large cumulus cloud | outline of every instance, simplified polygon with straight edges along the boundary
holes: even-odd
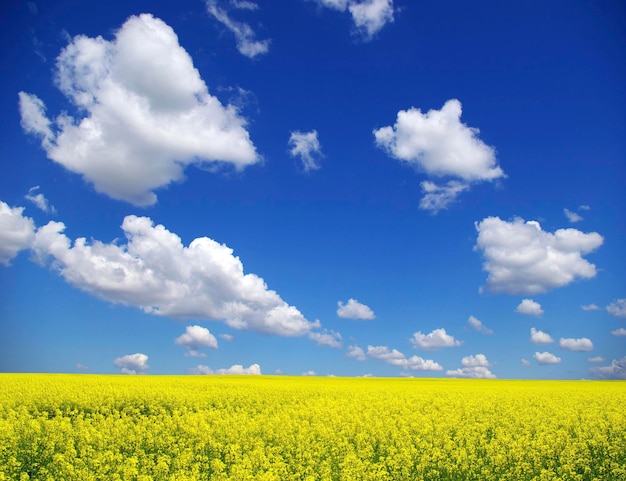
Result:
[[[183,179],[186,165],[218,162],[242,169],[260,160],[246,128],[246,120],[239,115],[235,107],[222,105],[218,99],[210,94],[190,56],[180,45],[173,29],[162,21],[148,14],[128,18],[111,41],[99,37],[76,36],[56,59],[56,84],[77,109],[76,118],[64,113],[53,119],[47,118],[44,102],[33,93],[19,92],[19,104],[23,130],[39,137],[49,158],[73,172],[80,174],[101,193],[137,205],[151,205],[157,200],[154,190]]]

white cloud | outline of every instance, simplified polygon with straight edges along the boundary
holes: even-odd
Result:
[[[621,328],[611,331],[611,335],[619,337],[623,337],[626,336],[626,329],[624,328]]]
[[[446,371],[446,376],[451,377],[482,378],[497,378],[488,368],[490,364],[484,354],[477,354],[464,357],[461,362],[463,367],[455,370],[450,370]]]
[[[317,373],[314,371],[312,370],[308,370],[310,371],[302,372],[301,375],[304,376],[317,376]]]
[[[393,15],[394,11],[393,6],[393,0],[365,0],[357,1],[352,0],[347,7],[351,15],[357,29],[363,36],[367,40],[372,39],[374,35],[384,27],[388,23],[392,23],[394,19]]]
[[[468,181],[492,180],[504,176],[504,172],[497,164],[494,149],[486,145],[477,137],[478,129],[471,128],[460,122],[461,104],[457,99],[447,100],[441,110],[431,110],[424,114],[418,108],[412,108],[406,111],[399,111],[395,125],[381,128],[374,131],[375,140],[378,146],[386,150],[391,156],[404,161],[432,176],[452,176]]]
[[[318,139],[318,134],[316,130],[308,132],[292,131],[288,143],[291,148],[290,151],[290,155],[294,157],[298,156],[302,160],[304,171],[307,172],[321,168],[318,159],[323,156],[320,143]]]
[[[463,367],[489,367],[490,364],[484,354],[478,354],[474,356],[472,355],[464,357],[461,362]]]
[[[588,361],[594,363],[598,363],[605,362],[606,360],[604,357],[600,356],[595,356],[597,357],[588,358]]]
[[[408,358],[402,353],[395,349],[389,350],[388,346],[374,346],[368,345],[366,353],[368,357],[381,360],[388,364],[401,367],[407,369],[423,371],[438,371],[443,370],[442,366],[432,360],[426,360],[418,356],[412,356]]]
[[[574,223],[579,222],[583,220],[583,217],[578,214],[575,212],[568,210],[570,209],[564,208],[564,213],[569,222]]]
[[[342,318],[362,320],[371,320],[375,318],[375,315],[371,308],[355,299],[350,298],[345,305],[342,301],[338,301],[337,315]]]
[[[365,353],[361,347],[357,346],[350,346],[347,348],[347,352],[346,356],[349,358],[353,358],[359,361],[365,361],[366,357]]]
[[[250,11],[258,10],[258,4],[255,3],[250,1],[242,0],[230,0],[230,3],[233,8],[245,10],[252,10]]]
[[[200,352],[199,349],[205,347],[214,349],[218,348],[217,338],[206,328],[196,325],[192,326],[187,326],[185,333],[180,336],[175,340],[175,344],[185,347],[187,350],[186,355],[190,357],[206,357],[206,354]]]
[[[462,182],[452,180],[443,185],[439,185],[431,181],[423,181],[420,185],[424,195],[420,201],[419,207],[423,210],[431,211],[434,215],[441,210],[447,209],[456,199],[460,193],[469,189],[469,184]]]
[[[234,340],[234,336],[229,334],[220,334],[219,337],[229,342],[231,342]]]
[[[486,334],[491,335],[495,332],[494,331],[485,325],[478,319],[473,316],[469,316],[468,323],[473,330]]]
[[[590,369],[590,372],[596,377],[603,379],[619,379],[626,380],[626,357],[612,361],[611,365],[607,366],[599,367]]]
[[[341,11],[345,11],[348,7],[350,0],[317,0],[317,3],[322,6],[329,8],[332,8]]]
[[[583,305],[581,306],[582,310],[586,311],[590,311],[601,310],[601,307],[600,307],[595,304],[591,304],[587,305]]]
[[[535,301],[531,299],[523,299],[516,309],[516,312],[521,314],[535,316],[541,316],[544,312],[540,304]]]
[[[470,182],[491,181],[505,176],[503,170],[498,166],[494,149],[481,141],[478,137],[479,130],[463,124],[460,120],[462,109],[460,101],[453,99],[447,101],[440,110],[433,109],[424,114],[420,109],[414,108],[398,112],[395,125],[374,130],[376,144],[385,150],[390,156],[405,162],[430,176],[439,177],[454,177],[461,180],[450,180],[443,186],[430,181],[422,182],[421,186],[424,196],[419,204],[421,208],[435,213],[451,204],[461,192],[469,189]]]
[[[56,209],[51,205],[46,197],[41,193],[36,193],[40,188],[39,186],[35,186],[30,188],[28,192],[25,196],[25,198],[34,204],[38,208],[44,212],[52,214],[56,213]]]
[[[420,331],[416,332],[410,340],[414,347],[430,350],[431,349],[435,349],[460,346],[462,341],[457,340],[452,336],[446,333],[444,328],[434,329],[430,334],[424,334]]]
[[[0,200],[0,264],[9,265],[10,261],[21,251],[30,247],[35,235],[35,226],[32,219],[22,215],[24,207],[12,207]]]
[[[207,0],[206,4],[207,12],[234,34],[236,41],[238,51],[243,55],[250,58],[254,58],[258,55],[264,54],[269,51],[270,40],[256,40],[256,34],[248,24],[233,20],[229,15],[227,10],[218,6],[218,0]],[[232,6],[238,9],[254,10],[258,9],[258,5],[251,2],[231,2]]]
[[[561,362],[561,358],[554,355],[548,352],[536,352],[533,356],[539,364],[545,365],[550,364],[557,364]]]
[[[593,344],[591,340],[587,338],[581,338],[577,339],[571,338],[561,338],[559,341],[559,346],[563,349],[571,351],[577,351],[581,352],[591,351],[593,348]]]
[[[535,344],[547,344],[555,342],[551,335],[542,331],[536,329],[533,326],[530,330],[530,341]]]
[[[18,95],[20,115],[21,115],[21,125],[25,132],[40,137],[45,148],[49,148],[55,137],[51,127],[51,121],[45,116],[45,105],[42,100],[35,96],[19,91]]]
[[[189,370],[190,373],[194,374],[211,375],[209,374],[226,375],[258,375],[262,374],[260,365],[255,363],[256,364],[252,364],[247,368],[237,364],[225,369],[219,369],[215,371],[207,366],[203,365],[199,365]]]
[[[530,361],[529,361],[526,359],[522,358],[521,361],[522,366],[523,366],[527,367],[531,365]]]
[[[618,317],[622,317],[626,318],[626,298],[621,298],[623,299],[618,299],[614,301],[605,308],[611,315]]]
[[[324,332],[309,332],[308,338],[316,342],[319,346],[325,345],[334,348],[341,348],[342,344],[342,337],[340,333],[335,332],[331,330],[330,331],[324,330]]]
[[[394,22],[394,15],[393,0],[317,0],[318,5],[343,12],[348,11],[352,17],[356,30],[362,37],[366,41],[371,40],[386,24]]]
[[[504,292],[512,294],[536,294],[567,285],[578,278],[593,278],[596,274],[596,267],[581,256],[598,248],[603,242],[603,237],[596,232],[586,233],[571,228],[558,230],[554,233],[543,231],[537,221],[525,221],[518,218],[510,222],[504,221],[497,217],[489,217],[476,224],[478,235],[475,249],[482,251],[484,258],[483,269],[488,272],[487,285],[492,292]]]
[[[55,268],[72,285],[108,301],[141,308],[147,313],[178,318],[208,319],[225,321],[230,327],[284,336],[301,336],[320,326],[319,322],[311,323],[294,307],[289,305],[273,290],[269,290],[263,279],[254,274],[245,274],[240,259],[233,255],[232,249],[207,237],[197,238],[187,246],[183,245],[180,238],[161,225],[155,226],[148,217],[127,216],[122,225],[127,241],[126,245],[115,242],[108,244],[98,241],[88,242],[82,237],[73,242],[63,233],[65,226],[59,222],[50,222],[38,230],[32,248],[41,262],[51,256]]]
[[[19,102],[22,124],[26,132],[38,135],[49,158],[73,172],[80,174],[100,192],[113,198],[144,206],[154,204],[157,198],[153,190],[184,179],[184,168],[191,164],[219,163],[231,165],[240,170],[261,160],[245,128],[246,122],[233,106],[223,106],[217,98],[211,95],[188,54],[179,44],[175,32],[164,22],[148,14],[130,17],[116,33],[114,41],[77,35],[57,58],[56,82],[60,89],[74,104],[81,117],[74,118],[65,113],[57,117],[53,124],[46,116],[44,103],[34,95],[19,92]]]
[[[115,367],[120,368],[123,374],[136,374],[145,372],[149,367],[147,363],[148,359],[147,355],[140,353],[131,354],[122,356],[115,359],[113,363]]]

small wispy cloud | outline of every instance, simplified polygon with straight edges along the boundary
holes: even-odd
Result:
[[[583,305],[581,306],[582,310],[587,311],[591,311],[602,310],[600,309],[602,308],[595,304],[590,304],[586,305]]]
[[[308,172],[312,170],[316,170],[320,168],[319,160],[323,155],[321,149],[321,145],[318,138],[318,133],[315,129],[309,132],[305,132],[295,131],[291,132],[288,144],[291,147],[289,152],[292,157],[298,157],[302,160],[304,171]]]
[[[583,217],[577,213],[569,210],[570,209],[564,208],[564,213],[569,222],[574,223],[579,222],[583,220]]]
[[[486,334],[491,335],[495,332],[494,331],[486,326],[483,322],[473,316],[469,316],[468,323],[473,330]]]
[[[35,186],[30,188],[28,192],[25,196],[25,199],[29,200],[32,203],[38,208],[44,212],[51,214],[56,214],[56,210],[54,206],[51,205],[46,197],[41,192],[37,193],[41,187]]]
[[[270,39],[260,40],[256,40],[256,35],[252,28],[246,23],[237,21],[232,19],[227,9],[220,6],[218,0],[207,0],[206,4],[207,12],[234,34],[238,51],[243,55],[247,57],[252,58],[269,52]],[[231,1],[230,6],[235,9],[254,10],[258,10],[258,5],[253,2],[247,1]]]

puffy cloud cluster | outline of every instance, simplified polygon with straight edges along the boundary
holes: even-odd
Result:
[[[393,0],[317,0],[317,3],[321,6],[334,9],[342,12],[349,11],[357,31],[366,40],[371,40],[386,24],[394,21],[394,13]]]
[[[532,299],[523,299],[516,309],[516,312],[521,314],[535,316],[541,316],[544,312],[540,304]]]
[[[461,362],[462,366],[461,368],[454,370],[450,370],[446,371],[446,375],[450,377],[481,378],[496,378],[496,376],[489,370],[490,364],[484,354],[477,354],[463,357]]]
[[[293,157],[298,157],[302,160],[304,172],[308,172],[312,170],[320,169],[319,158],[323,156],[321,149],[321,145],[318,139],[318,134],[316,130],[308,132],[292,131],[288,143],[290,149],[290,155]]]
[[[198,350],[205,347],[207,348],[216,349],[218,348],[218,342],[214,335],[206,328],[196,325],[191,326],[187,326],[185,332],[175,340],[175,344],[185,347],[187,350],[186,355],[190,357],[206,357],[206,355]]]
[[[439,371],[443,369],[436,361],[424,359],[415,355],[408,358],[401,352],[395,349],[390,349],[386,346],[374,346],[368,345],[366,355],[371,358],[381,360],[388,364],[401,367],[404,369],[408,369],[420,371]],[[352,352],[355,352],[353,348]]]
[[[227,8],[224,8],[225,2],[218,2],[218,0],[207,0],[206,3],[207,12],[231,32],[235,36],[237,48],[240,53],[246,57],[253,58],[269,51],[270,40],[256,40],[256,34],[248,24],[241,22],[232,19]],[[230,0],[230,4],[234,9],[245,10],[258,10],[258,4],[248,1],[234,1]]]
[[[196,374],[207,375],[211,374],[226,375],[261,375],[261,369],[260,365],[255,363],[246,368],[243,366],[238,364],[234,365],[229,368],[224,368],[216,370],[215,371],[205,365],[199,365],[189,370],[190,374]]]
[[[316,342],[320,346],[328,346],[334,348],[341,348],[342,344],[342,337],[340,333],[331,330],[329,331],[325,330],[322,332],[311,332],[308,334],[308,338]]]
[[[539,223],[535,221],[526,221],[518,218],[510,222],[502,220],[498,217],[489,217],[475,224],[478,235],[475,249],[481,251],[484,257],[483,269],[488,272],[487,287],[494,292],[503,292],[513,294],[535,294],[566,285],[579,278],[593,278],[596,274],[596,266],[584,259],[583,255],[593,251],[603,244],[603,237],[596,232],[586,233],[571,228],[558,230],[553,233],[543,231]]]
[[[414,347],[428,350],[435,349],[460,346],[462,341],[457,340],[452,336],[448,334],[444,328],[434,329],[430,334],[424,334],[420,331],[416,332],[410,340]]]
[[[545,332],[536,329],[536,328],[532,327],[530,331],[531,336],[530,337],[531,342],[535,344],[547,344],[555,342],[551,335]]]
[[[350,298],[346,304],[339,300],[338,304],[337,315],[342,318],[361,320],[371,320],[375,318],[375,315],[371,308],[355,299]]]
[[[125,355],[117,358],[113,361],[114,366],[121,369],[121,373],[126,374],[137,374],[144,373],[149,367],[147,363],[148,359],[148,356],[142,353],[137,353]]]
[[[559,341],[559,346],[563,349],[571,351],[585,352],[593,350],[593,344],[591,340],[587,338],[581,338],[577,339],[571,338],[561,338]]]
[[[617,379],[626,380],[626,356],[619,359],[614,359],[609,366],[604,366],[590,369],[591,374],[595,377],[602,379]]]
[[[561,362],[561,358],[554,355],[548,352],[536,352],[533,356],[538,363],[542,365],[557,364]]]
[[[40,137],[48,157],[93,184],[96,190],[113,198],[144,206],[154,204],[157,198],[153,190],[184,179],[184,170],[187,165],[220,162],[242,169],[260,160],[245,128],[246,122],[233,106],[225,106],[209,92],[188,54],[180,45],[174,30],[162,21],[148,14],[130,17],[115,34],[114,41],[77,35],[56,59],[56,82],[59,88],[76,107],[81,117],[75,118],[63,113],[52,121],[46,115],[44,102],[36,96],[25,92],[18,93],[22,125],[25,131]]]
[[[609,304],[606,308],[609,313],[614,316],[626,318],[626,298],[622,298],[616,300]]]
[[[504,173],[497,163],[494,149],[478,139],[479,130],[463,124],[460,120],[462,109],[460,101],[452,99],[447,101],[440,110],[432,109],[425,113],[416,108],[398,112],[395,125],[374,130],[376,144],[387,152],[390,156],[403,161],[430,176],[456,178],[442,185],[429,181],[422,182],[421,186],[425,195],[420,204],[420,208],[436,212],[449,206],[460,193],[468,189],[471,182],[490,181],[503,177]]]
[[[355,359],[359,361],[365,361],[366,359],[366,355],[364,351],[361,347],[353,345],[348,347],[346,357]]]
[[[622,337],[626,336],[626,329],[624,328],[620,328],[611,331],[611,335],[618,337]]]
[[[468,319],[468,323],[473,330],[486,334],[491,335],[495,332],[494,331],[486,326],[484,323],[475,317],[471,315]]]
[[[154,225],[148,217],[127,216],[121,226],[127,239],[127,244],[112,243],[108,244],[98,241],[88,242],[83,237],[72,242],[63,232],[66,226],[59,222],[50,222],[37,230],[30,246],[41,263],[51,257],[52,264],[69,283],[85,291],[111,302],[137,307],[149,313],[167,317],[222,320],[235,329],[245,329],[284,336],[301,336],[320,326],[319,322],[311,323],[294,307],[289,305],[257,275],[244,273],[243,265],[230,248],[207,237],[197,238],[187,246],[183,245],[180,238],[161,225]],[[18,218],[17,227],[23,224]]]
[[[431,181],[425,181],[421,182],[420,186],[424,195],[420,201],[419,207],[424,210],[430,211],[436,213],[446,208],[455,201],[459,194],[469,189],[469,185],[467,183],[451,180],[445,184],[439,185]]]
[[[30,247],[35,235],[35,225],[32,219],[22,215],[24,207],[12,207],[0,200],[0,263],[6,265],[21,251]]]

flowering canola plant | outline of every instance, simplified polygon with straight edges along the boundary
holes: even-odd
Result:
[[[443,480],[626,480],[626,383],[603,381],[519,381],[440,379],[322,378],[275,376],[131,376],[0,374],[0,480],[133,480],[137,481],[252,480],[272,481]]]

